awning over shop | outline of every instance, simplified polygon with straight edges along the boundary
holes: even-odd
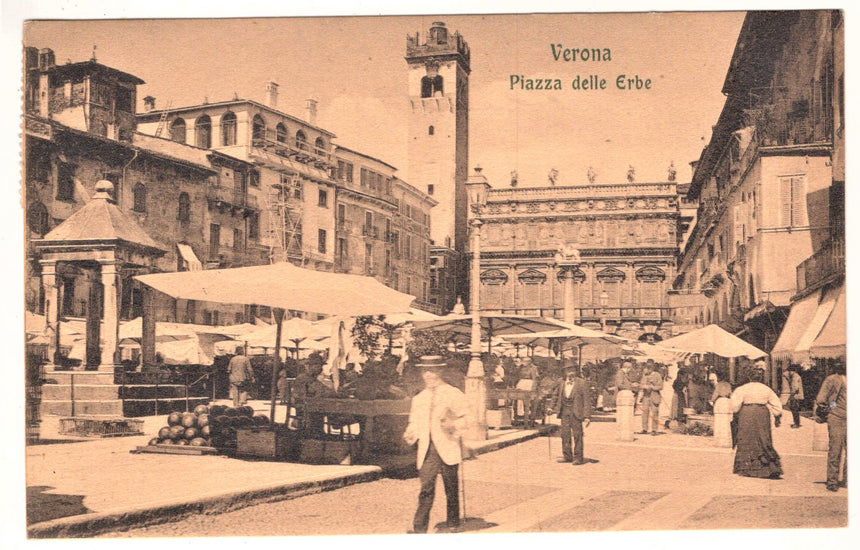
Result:
[[[839,290],[838,296],[832,311],[825,324],[818,336],[811,345],[809,352],[812,357],[825,358],[830,358],[845,357],[846,353],[846,344],[847,332],[846,315],[847,311],[845,286],[843,285]]]
[[[202,270],[202,264],[195,254],[190,245],[178,243],[176,245],[182,259],[187,267],[187,271],[198,271]]]
[[[765,300],[748,311],[744,316],[744,321],[747,322],[752,320],[759,316],[772,313],[776,310],[776,306],[768,300]]]
[[[796,364],[810,358],[810,347],[820,333],[824,325],[834,308],[840,288],[829,288],[812,294],[806,297],[792,305],[789,317],[781,334],[771,353],[772,358],[776,360],[790,360]]]

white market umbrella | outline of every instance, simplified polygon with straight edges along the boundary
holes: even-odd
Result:
[[[720,328],[714,324],[659,342],[659,347],[695,353],[712,353],[721,357],[732,358],[744,356],[750,359],[755,359],[766,356],[765,352]]]
[[[284,262],[269,265],[224,269],[165,273],[136,276],[136,280],[174,298],[236,304],[255,304],[276,308],[345,316],[390,314],[408,312],[414,296],[402,293],[388,287],[371,277],[309,270]]]

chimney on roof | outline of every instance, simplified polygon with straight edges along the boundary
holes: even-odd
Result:
[[[317,107],[318,101],[314,99],[308,98],[306,101],[306,121],[312,125],[316,125]]]
[[[156,109],[156,98],[150,95],[143,98],[144,106],[144,112],[150,112]]]
[[[267,105],[272,108],[276,109],[278,105],[278,92],[279,84],[273,81],[266,82],[266,97]]]
[[[55,56],[53,50],[49,48],[42,48],[39,52],[39,68],[42,70],[46,70],[51,68],[55,66]]]

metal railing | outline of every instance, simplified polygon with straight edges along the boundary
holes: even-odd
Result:
[[[258,210],[259,208],[256,196],[248,194],[248,193],[236,188],[223,186],[209,186],[206,193],[207,199],[225,203],[233,206],[253,209]]]
[[[829,241],[829,242],[796,267],[796,278],[797,290],[801,291],[831,277],[845,273],[845,241],[844,237]]]

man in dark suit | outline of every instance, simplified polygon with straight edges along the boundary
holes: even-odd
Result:
[[[565,371],[565,380],[560,386],[554,409],[561,420],[561,433],[563,456],[558,462],[571,462],[575,465],[584,465],[583,442],[583,422],[586,427],[590,424],[591,404],[590,393],[586,380],[578,375],[578,369],[574,367],[568,367]],[[573,438],[573,451],[571,447],[571,438]]]

